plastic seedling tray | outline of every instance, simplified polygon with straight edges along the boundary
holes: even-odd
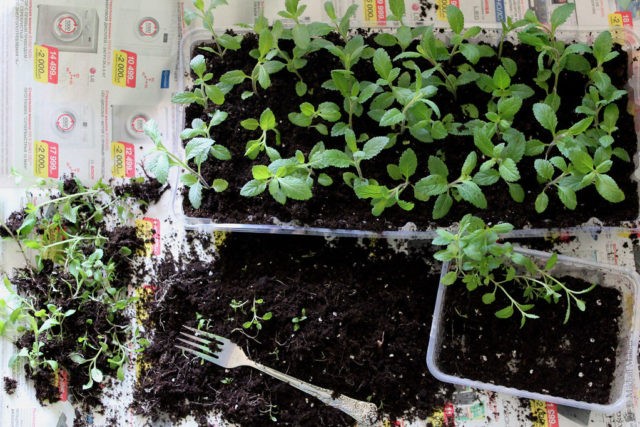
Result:
[[[412,222],[393,230],[381,231],[368,230],[365,225],[347,229],[324,228],[293,223],[283,223],[274,218],[273,223],[218,223],[210,218],[186,216],[182,208],[183,198],[181,192],[182,186],[177,175],[173,188],[173,203],[174,215],[182,220],[186,228],[205,232],[222,231],[257,233],[268,233],[346,237],[374,237],[412,239],[430,239],[436,236],[432,228],[419,229]],[[634,33],[625,29],[618,29],[615,34],[616,39],[625,40],[624,49],[629,52],[628,75],[628,87],[630,100],[640,106],[640,63],[633,61],[632,54],[640,47],[640,43]],[[190,87],[192,82],[189,76],[189,64],[196,46],[211,41],[211,36],[206,30],[195,30],[185,35],[181,42],[179,58],[179,88]],[[617,229],[629,232],[629,228],[634,226],[640,218],[629,218],[623,223],[605,227],[600,225],[598,218],[593,218],[585,223],[560,230],[571,234],[593,230]],[[566,41],[578,40],[587,41],[592,40],[603,28],[573,28],[569,27],[558,32],[558,37]],[[516,230],[508,237],[537,237],[553,235],[561,229],[551,226],[547,228],[532,228]],[[479,41],[491,42],[498,40],[500,31],[497,25],[486,25],[486,29]],[[178,133],[186,126],[183,106],[176,106],[176,129]],[[185,150],[177,134],[174,138],[174,152],[182,156]],[[640,107],[634,117],[636,128],[640,128]],[[354,21],[351,26],[358,27],[372,26],[360,21]],[[392,26],[382,27],[373,25],[379,31],[392,31]],[[640,184],[637,169],[631,179]],[[637,152],[631,154],[637,168],[638,164]],[[446,23],[433,22],[435,28],[444,27]],[[247,29],[235,27],[229,27],[238,33]],[[449,212],[450,221],[456,221],[458,217]],[[559,203],[556,195],[552,195],[553,203]],[[226,28],[220,28],[221,33]]]
[[[570,257],[558,256],[558,261],[552,272],[556,274],[566,275],[597,283],[601,286],[619,289],[622,295],[622,314],[619,320],[619,339],[616,351],[616,364],[609,398],[606,404],[574,400],[569,398],[514,388],[506,385],[494,384],[448,374],[440,369],[439,353],[443,345],[443,331],[446,326],[444,322],[443,311],[447,301],[447,286],[440,285],[437,296],[426,358],[427,366],[432,375],[443,382],[479,389],[483,389],[534,400],[539,400],[572,407],[606,413],[612,413],[623,409],[626,401],[632,392],[633,381],[637,366],[636,354],[640,329],[638,312],[640,301],[639,293],[640,277],[635,271]],[[544,262],[552,254],[539,251],[517,248],[519,252]],[[444,262],[441,277],[449,271],[449,264]],[[544,318],[531,321],[543,322]]]

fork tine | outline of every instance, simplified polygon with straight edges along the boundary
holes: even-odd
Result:
[[[202,344],[207,345],[214,343],[217,345],[218,343],[215,341],[205,339],[198,336],[189,334],[181,331],[180,333],[182,336],[187,338],[192,341],[196,341]],[[178,337],[177,339],[182,339]]]
[[[223,337],[208,332],[184,325],[183,326],[184,328],[189,330],[193,332],[193,333],[197,335],[201,335],[221,342],[225,344],[231,341]]]
[[[219,359],[209,354],[190,348],[184,347],[185,346],[176,345],[176,348],[178,348],[187,352],[195,355],[205,360],[213,363],[219,365],[220,363]]]

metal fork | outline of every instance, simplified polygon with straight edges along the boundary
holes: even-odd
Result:
[[[360,426],[374,426],[378,417],[376,405],[372,403],[356,400],[341,394],[335,396],[331,390],[316,386],[298,379],[256,362],[249,359],[240,347],[226,338],[190,327],[183,327],[193,333],[180,332],[183,337],[177,339],[188,346],[175,345],[180,349],[198,356],[203,359],[228,369],[244,366],[252,367],[284,382],[302,391],[315,397],[326,404],[340,410],[355,419]],[[209,347],[212,344],[218,347],[218,351]]]

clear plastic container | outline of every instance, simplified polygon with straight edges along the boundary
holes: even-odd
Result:
[[[209,218],[185,216],[182,207],[181,184],[177,176],[173,188],[173,201],[174,215],[182,220],[186,228],[205,232],[220,231],[313,235],[343,237],[373,237],[415,239],[430,239],[436,236],[433,229],[418,229],[410,222],[396,230],[382,231],[372,231],[365,228],[343,229],[324,228],[277,222],[268,224],[218,223]],[[638,106],[634,118],[637,130],[640,129],[640,61],[634,61],[634,57],[640,49],[640,42],[632,31],[621,28],[617,34],[618,39],[625,40],[624,48],[629,54],[628,70],[630,99]],[[598,219],[594,218],[586,223],[563,229],[553,228],[542,228],[515,230],[508,236],[521,238],[554,236],[559,233],[567,233],[571,235],[582,232],[590,232],[605,229],[629,232],[628,227],[634,227],[640,218],[628,218],[627,223],[616,227],[600,227]],[[189,76],[189,65],[194,47],[202,43],[211,41],[211,36],[206,30],[194,30],[184,36],[180,47],[178,88],[190,87],[192,82]],[[567,41],[578,40],[591,41],[605,26],[585,28],[569,28],[558,33],[558,37]],[[497,42],[500,32],[500,24],[494,23],[480,26],[487,29],[478,39],[487,42]],[[183,106],[176,106],[176,127],[178,133],[186,126]],[[359,4],[368,0],[335,0],[336,10],[340,14],[351,4]],[[392,31],[394,27],[388,26],[370,25],[360,20],[352,20],[352,26],[359,27],[372,26],[381,31]],[[272,16],[278,16],[274,12],[276,4],[270,4],[269,8],[256,2],[260,7],[253,8],[255,13],[263,12]],[[185,150],[177,134],[174,138],[174,152],[182,155]],[[407,22],[407,24],[433,24],[437,27],[445,27],[447,22]],[[638,183],[638,190],[640,193],[640,171],[636,169],[631,178]],[[229,26],[220,28],[220,32],[231,27],[238,32],[247,30],[232,26],[238,22],[229,22]],[[312,17],[316,22],[327,18],[323,13]],[[632,157],[637,169],[640,162],[636,151]],[[451,216],[451,220],[456,221],[457,217]],[[471,22],[467,26],[480,24]]]
[[[640,277],[636,272],[628,269],[596,263],[581,259],[563,256],[558,256],[558,261],[552,272],[583,279],[597,283],[602,286],[618,289],[622,295],[622,314],[619,320],[620,329],[618,346],[616,350],[616,365],[609,400],[606,404],[579,401],[558,396],[518,389],[512,387],[482,382],[445,373],[440,368],[438,357],[443,343],[443,330],[446,326],[442,314],[446,301],[447,286],[440,285],[437,296],[427,352],[426,363],[431,374],[440,381],[478,389],[483,389],[534,400],[539,400],[572,407],[606,413],[613,413],[623,409],[626,401],[632,393],[634,377],[637,372],[637,362],[636,355],[640,330],[639,317],[640,297],[639,293]],[[544,262],[552,254],[544,252],[520,248],[516,248],[519,252]],[[444,262],[441,277],[448,272],[449,264]]]

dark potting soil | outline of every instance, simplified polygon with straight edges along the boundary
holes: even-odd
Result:
[[[102,387],[96,386],[86,390],[81,387],[89,381],[89,373],[85,366],[79,366],[68,357],[79,350],[78,338],[86,335],[89,339],[112,332],[114,325],[124,325],[126,321],[122,312],[112,313],[105,304],[97,300],[80,304],[79,298],[71,296],[73,289],[64,282],[73,280],[72,276],[61,267],[45,259],[43,268],[40,272],[23,269],[17,272],[11,280],[20,294],[30,298],[34,307],[44,307],[52,303],[62,311],[76,310],[74,314],[68,318],[59,326],[53,327],[54,337],[48,339],[43,336],[42,359],[57,360],[63,370],[69,371],[57,375],[47,366],[41,366],[36,370],[31,369],[28,364],[23,365],[28,377],[33,381],[37,399],[43,404],[58,402],[67,391],[78,402],[88,407],[101,406]],[[103,249],[105,260],[113,260],[115,264],[115,273],[111,284],[117,288],[126,287],[131,280],[133,270],[128,259],[119,252],[120,248],[127,247],[135,252],[143,249],[144,241],[137,236],[135,227],[119,227],[105,234],[109,240]],[[106,356],[100,356],[97,360],[96,367],[105,373],[115,375],[115,370],[111,368]],[[31,348],[34,338],[32,334],[28,333],[21,336],[15,344],[19,347]],[[120,342],[125,342],[128,338],[124,332],[117,334]],[[110,380],[107,376],[103,384],[108,384]]]
[[[6,394],[11,395],[14,393],[17,387],[17,380],[14,379],[9,377],[4,377],[3,380],[3,388]]]
[[[425,355],[438,281],[438,272],[431,271],[431,255],[423,248],[411,248],[405,253],[391,250],[385,241],[327,240],[319,237],[228,234],[213,264],[199,261],[196,253],[192,261],[170,261],[159,269],[154,296],[148,302],[147,330],[152,332],[152,346],[145,351],[140,381],[134,396],[138,411],[154,418],[168,415],[174,419],[193,413],[197,419],[212,410],[221,412],[225,419],[243,426],[271,425],[270,416],[276,417],[278,425],[329,426],[352,425],[354,421],[342,413],[279,381],[246,367],[227,370],[184,353],[175,347],[182,325],[197,327],[226,337],[241,346],[250,358],[298,378],[356,399],[373,402],[393,419],[404,416],[425,419],[444,404],[444,392],[450,388],[434,379],[426,370]],[[254,299],[264,300],[257,306],[257,314],[273,313],[272,319],[261,321],[262,330],[243,328],[242,323],[252,319],[251,307]],[[301,317],[304,308],[306,317],[295,331],[292,318]],[[208,237],[202,236],[194,242],[194,248],[202,238],[206,248]],[[234,310],[230,304],[235,300],[243,306]]]
[[[204,110],[198,105],[190,105],[186,110],[186,125],[196,118],[208,121],[207,114],[218,108],[229,113],[229,119],[212,129],[213,139],[231,149],[232,161],[207,161],[202,170],[209,182],[222,176],[229,181],[229,188],[222,193],[206,192],[200,209],[193,209],[185,196],[183,207],[187,216],[211,218],[217,223],[252,223],[271,224],[280,221],[318,227],[393,230],[412,222],[422,229],[459,220],[465,213],[474,213],[489,222],[507,221],[518,227],[561,227],[581,224],[594,217],[609,225],[636,219],[638,215],[638,185],[630,179],[635,166],[615,158],[611,174],[627,197],[624,202],[613,204],[605,201],[592,186],[578,192],[578,203],[575,210],[569,210],[551,193],[549,207],[543,214],[535,214],[534,201],[542,187],[537,180],[532,158],[526,157],[519,163],[520,181],[526,192],[524,202],[516,203],[511,198],[506,184],[502,182],[482,190],[488,200],[488,209],[478,209],[465,202],[456,202],[447,216],[438,222],[432,219],[433,198],[428,202],[418,202],[411,212],[404,211],[396,206],[386,209],[379,218],[371,214],[370,201],[358,199],[342,180],[342,170],[325,170],[334,181],[330,187],[315,185],[313,198],[306,202],[287,201],[284,206],[273,200],[267,191],[258,197],[246,198],[239,195],[240,188],[251,179],[251,168],[256,162],[248,160],[244,155],[246,141],[257,138],[259,132],[245,130],[238,122],[248,118],[258,118],[266,107],[273,109],[282,138],[282,145],[277,147],[283,157],[292,157],[297,149],[307,154],[315,143],[322,140],[328,148],[344,149],[343,137],[322,136],[312,128],[296,127],[286,117],[304,101],[316,105],[327,100],[343,105],[338,92],[325,90],[321,86],[330,76],[330,70],[340,68],[336,58],[324,50],[309,54],[307,65],[299,71],[310,90],[302,99],[295,94],[295,80],[285,70],[273,75],[271,87],[241,102],[240,93],[252,89],[249,80],[235,87],[227,96],[224,104]],[[399,143],[364,164],[363,174],[387,183],[386,164],[396,162],[408,145],[415,150],[418,158],[417,177],[428,175],[426,158],[439,152],[445,157],[451,176],[457,176],[467,153],[475,148],[473,138],[449,135],[446,140],[423,144],[406,134],[401,137],[409,144]],[[544,95],[533,81],[537,68],[537,52],[528,46],[516,46],[506,43],[503,55],[517,61],[518,74],[513,83],[527,83],[537,94],[526,100],[512,125],[531,138],[547,139],[548,132],[539,128],[531,112],[534,99],[543,99]],[[559,87],[563,107],[558,112],[559,128],[566,128],[581,118],[573,110],[580,105],[587,81],[576,73],[561,73]],[[197,48],[193,53],[206,55],[209,70],[217,77],[232,69],[242,69],[247,75],[251,73],[252,61],[247,61],[248,53],[258,43],[253,35],[244,36],[241,51],[226,53],[223,60]],[[484,107],[491,97],[470,84],[460,88],[457,101],[441,87],[433,99],[443,112],[452,112],[457,122],[468,120],[459,106],[469,103]],[[614,133],[616,146],[624,148],[631,156],[638,150],[633,116],[626,114],[628,98],[624,96],[618,103],[621,114],[618,123],[619,130]],[[627,79],[627,54],[622,52],[617,58],[604,66],[614,85],[623,89]],[[383,134],[377,123],[364,114],[353,122],[357,134],[367,133],[370,137]],[[372,66],[362,61],[353,67],[358,80],[376,81],[378,77]],[[474,68],[491,76],[499,62],[494,58],[484,58]],[[268,163],[262,153],[256,161]],[[415,59],[422,69],[431,68]],[[368,37],[368,43],[376,48],[375,42]],[[400,52],[389,49],[391,57]],[[281,41],[281,46],[287,49],[287,41]]]
[[[87,337],[91,345],[98,346],[97,337],[103,335],[109,336],[113,331],[119,342],[126,342],[129,338],[124,331],[120,332],[121,327],[131,321],[123,311],[114,311],[104,303],[96,299],[82,302],[78,296],[73,296],[74,288],[68,284],[75,280],[64,266],[44,258],[42,270],[27,266],[11,273],[10,279],[19,295],[28,298],[34,307],[46,310],[47,304],[53,304],[62,311],[75,310],[74,314],[66,318],[60,325],[51,327],[51,338],[42,333],[40,338],[43,343],[41,360],[57,360],[61,369],[57,375],[48,365],[39,366],[35,371],[28,363],[24,365],[27,376],[33,383],[37,399],[43,404],[57,402],[68,393],[70,398],[83,407],[100,408],[104,388],[109,389],[111,377],[117,374],[104,354],[98,357],[96,367],[104,372],[106,376],[101,386],[96,384],[90,389],[82,389],[89,379],[88,365],[79,366],[68,356],[75,352],[83,352],[78,338]],[[142,251],[146,242],[132,226],[120,226],[108,230],[105,220],[86,213],[84,208],[78,211],[80,228],[98,230],[108,240],[102,247],[104,261],[111,260],[114,264],[114,272],[110,284],[116,289],[127,289],[138,273],[133,267],[131,258],[120,251],[126,247],[134,254]],[[121,197],[129,199],[144,211],[148,204],[158,200],[165,189],[154,179],[146,182],[132,181],[114,188],[114,193]],[[10,214],[0,230],[0,237],[11,238],[21,226],[26,216],[22,210]],[[64,195],[76,194],[80,189],[75,179],[67,178],[60,184]],[[31,349],[34,339],[33,334],[27,333],[17,337],[16,346]],[[95,251],[96,246],[83,244],[82,249],[87,256]],[[5,388],[8,393],[10,382],[5,378]],[[51,198],[58,198],[58,194],[53,192]]]
[[[444,313],[442,345],[437,363],[443,372],[463,378],[588,402],[605,404],[610,403],[609,399],[616,362],[617,336],[619,329],[618,319],[621,314],[621,296],[618,290],[599,286],[583,296],[587,306],[584,313],[573,307],[568,323],[564,324],[564,307],[542,302],[536,304],[535,311],[541,319],[528,320],[522,329],[516,313],[512,322],[499,319],[494,315],[495,311],[507,305],[506,298],[499,299],[490,306],[482,304],[482,291],[468,292],[461,287],[453,285],[446,292]],[[564,277],[563,281],[572,289],[581,289],[585,287],[585,283],[576,278]]]

